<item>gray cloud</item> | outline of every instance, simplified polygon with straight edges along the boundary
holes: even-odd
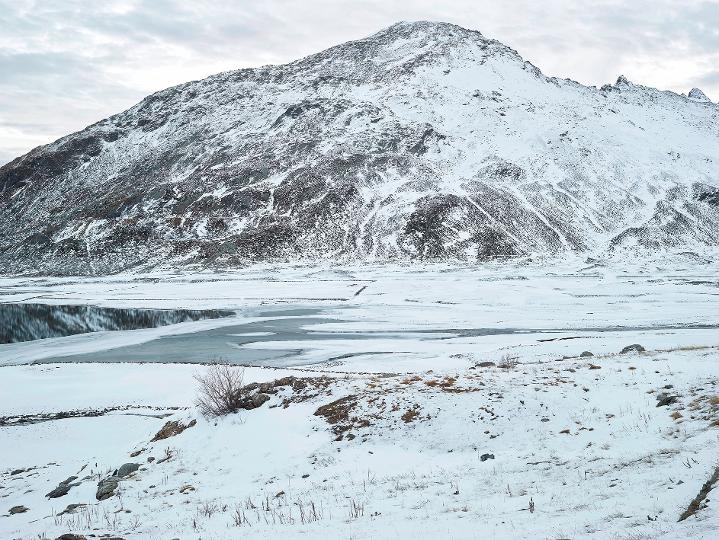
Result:
[[[673,0],[519,0],[500,2],[485,0],[456,0],[451,2],[383,0],[266,0],[260,3],[249,0],[106,0],[100,3],[93,0],[0,0],[0,164],[26,151],[131,106],[148,93],[189,80],[236,68],[290,61],[341,42],[366,36],[399,20],[443,20],[478,30],[511,46],[547,74],[575,79],[585,84],[603,85],[622,74],[639,83],[686,93],[692,86],[700,86],[710,97],[719,97],[719,78],[715,66],[719,64],[719,0],[680,2]]]

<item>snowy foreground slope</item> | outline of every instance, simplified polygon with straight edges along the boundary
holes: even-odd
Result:
[[[273,342],[259,331],[244,349],[275,348],[300,350],[291,367],[246,367],[245,382],[276,382],[263,388],[270,400],[257,408],[214,420],[204,419],[192,405],[198,389],[193,375],[207,371],[207,365],[97,363],[112,348],[153,339],[173,328],[96,333],[0,346],[0,537],[53,539],[64,533],[138,539],[335,538],[477,538],[711,539],[719,536],[719,499],[700,490],[716,471],[719,430],[717,264],[624,269],[601,267],[420,267],[256,267],[240,273],[124,275],[107,278],[1,279],[2,301],[167,307],[236,309],[241,325],[268,319],[293,319],[293,309],[320,309],[323,319],[308,328],[319,340]],[[122,478],[108,499],[97,501],[98,483],[128,462],[140,466]],[[227,319],[178,324],[172,332],[202,332],[208,324],[227,325]],[[80,352],[97,354],[95,363],[59,363],[62,357]],[[168,420],[188,427],[178,434],[152,441]],[[52,498],[46,496],[71,477],[68,493]],[[507,335],[488,332],[509,326],[518,331]],[[375,335],[365,341],[349,338],[353,333]],[[647,350],[619,352],[637,342]],[[690,506],[694,515],[678,521]],[[48,363],[11,365],[34,360]]]
[[[346,43],[289,64],[228,72],[154,93],[131,109],[33,151],[0,168],[0,267],[9,271],[100,273],[132,267],[239,265],[251,260],[306,258],[384,259],[417,258],[484,260],[499,257],[553,256],[572,251],[623,256],[623,252],[696,252],[703,256],[719,240],[719,109],[696,88],[685,96],[636,85],[622,78],[599,89],[545,76],[511,49],[478,33],[448,23],[399,23],[365,39]]]

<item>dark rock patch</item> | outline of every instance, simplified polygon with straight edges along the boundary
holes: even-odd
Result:
[[[9,514],[12,515],[23,513],[24,513],[30,510],[29,509],[23,505],[18,505],[9,509]]]
[[[123,478],[131,474],[139,469],[140,464],[134,463],[125,463],[112,474],[119,478]]]
[[[634,344],[624,347],[620,352],[620,354],[624,354],[634,352],[640,353],[645,351],[646,350],[642,345],[638,344]]]
[[[98,484],[98,488],[96,492],[96,500],[101,501],[107,499],[113,496],[116,489],[118,488],[119,478],[111,476],[102,480]]]
[[[673,404],[678,401],[678,396],[674,395],[662,394],[657,395],[657,402],[656,407],[668,406]]]

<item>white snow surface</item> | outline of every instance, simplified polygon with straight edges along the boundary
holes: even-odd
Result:
[[[341,538],[368,539],[390,538],[716,538],[719,533],[719,508],[712,493],[692,518],[677,521],[715,469],[719,430],[717,265],[664,263],[622,267],[594,265],[461,267],[443,266],[262,266],[221,274],[124,275],[101,278],[2,278],[0,302],[94,303],[103,306],[237,309],[239,322],[293,317],[292,308],[318,308],[322,322],[310,324],[312,331],[337,333],[332,339],[273,343],[266,332],[254,332],[249,348],[302,348],[292,368],[244,367],[244,382],[267,382],[292,374],[310,380],[304,392],[284,387],[260,408],[216,419],[204,419],[193,406],[198,387],[194,377],[209,368],[198,364],[54,363],[53,348],[101,353],[113,347],[159,337],[144,330],[108,332],[0,346],[0,418],[15,422],[20,415],[110,409],[102,416],[58,419],[22,425],[0,424],[0,538],[55,538],[62,533],[113,534],[126,539]],[[109,500],[95,500],[96,482],[127,461],[142,464]],[[351,404],[342,437],[316,409],[348,395]],[[153,443],[149,441],[167,420],[192,421],[198,423],[179,435]],[[458,329],[523,328],[520,334],[456,336]],[[82,482],[63,497],[48,500],[44,495],[71,475]],[[182,334],[202,331],[197,325],[227,325],[220,319],[154,329]],[[362,342],[347,338],[349,331],[385,333]],[[647,352],[618,354],[624,345],[642,343]],[[329,358],[360,351],[378,353],[326,362]],[[657,407],[659,394],[677,396],[673,404]],[[71,514],[58,515],[70,503],[88,504]],[[2,515],[17,504],[30,508],[25,514]],[[331,376],[323,387],[310,382]],[[579,358],[586,349],[596,356]],[[498,365],[478,367],[485,360]]]

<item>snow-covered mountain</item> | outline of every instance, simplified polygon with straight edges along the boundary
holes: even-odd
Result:
[[[515,256],[690,251],[705,252],[719,243],[719,107],[696,88],[686,96],[636,85],[623,78],[599,89],[545,76],[510,48],[475,31],[444,23],[399,23],[365,39],[346,43],[289,64],[228,72],[158,92],[128,110],[25,155],[0,168],[0,268],[7,271],[108,272],[139,265],[235,265],[257,259],[366,258],[371,259],[434,258],[479,260]]]

